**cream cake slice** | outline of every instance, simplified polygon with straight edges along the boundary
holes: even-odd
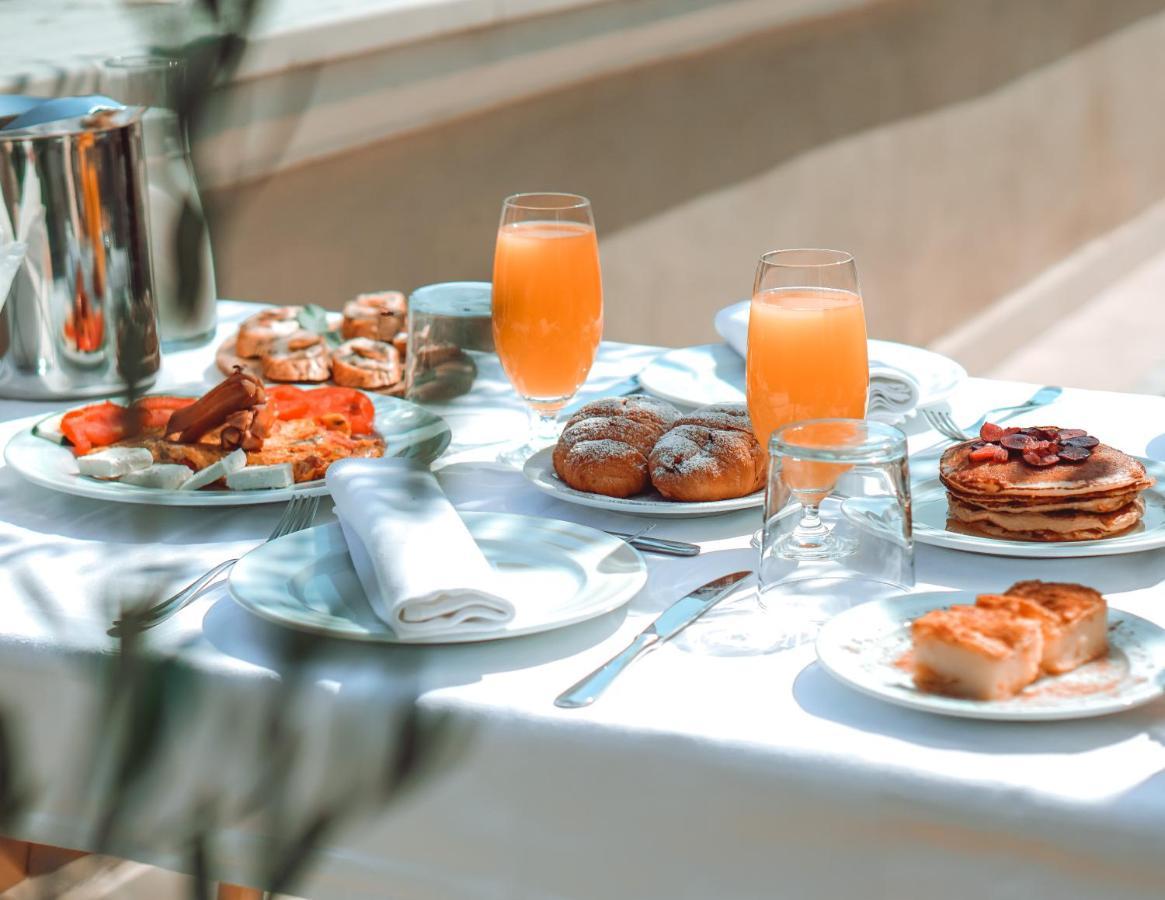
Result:
[[[1107,605],[1103,596],[1093,589],[1079,584],[1046,582],[1032,580],[1015,583],[1002,597],[1019,601],[1014,614],[1043,623],[1053,619],[1057,627],[1041,626],[1044,635],[1043,670],[1050,674],[1062,674],[1107,654]],[[980,605],[999,608],[1002,604],[993,601],[983,604],[980,597]]]
[[[979,700],[999,700],[1013,696],[1039,677],[1043,652],[1043,635],[1040,624],[1030,619],[1017,618],[1007,611],[967,605],[957,605],[947,609],[933,610],[916,619],[911,625],[915,684],[920,690]]]

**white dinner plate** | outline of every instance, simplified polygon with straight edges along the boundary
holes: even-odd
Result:
[[[969,718],[1027,721],[1085,718],[1122,711],[1152,701],[1165,692],[1165,629],[1137,616],[1110,608],[1108,612],[1109,653],[1107,658],[1089,663],[1065,675],[1042,678],[1008,701],[976,701],[925,693],[914,686],[911,672],[903,660],[910,647],[909,623],[928,611],[961,603],[974,603],[974,595],[962,592],[931,592],[864,603],[837,615],[822,627],[816,643],[818,659],[827,672],[845,684],[861,692],[893,704],[944,715]]]
[[[716,501],[686,502],[669,500],[653,490],[628,498],[619,498],[573,489],[559,478],[553,467],[553,447],[547,447],[531,456],[524,465],[523,474],[540,491],[563,501],[590,507],[634,515],[661,517],[696,517],[722,514],[739,510],[763,506],[764,498],[763,490],[737,498]]]
[[[17,434],[6,445],[4,456],[6,464],[29,481],[60,492],[106,501],[165,506],[236,506],[281,502],[298,495],[324,495],[328,491],[323,479],[295,484],[288,488],[268,490],[165,490],[91,478],[79,474],[74,456],[69,448],[37,436],[32,425]],[[385,457],[413,458],[432,463],[445,449],[450,442],[450,430],[446,422],[438,416],[409,401],[367,393],[375,408],[374,427],[386,442]],[[205,391],[205,385],[160,392],[166,395],[198,394]],[[59,418],[59,413],[39,420],[43,422]]]
[[[938,460],[925,460],[920,471],[912,471],[912,518],[914,539],[921,543],[963,551],[993,555],[1032,558],[1065,558],[1116,555],[1165,548],[1165,464],[1136,456],[1157,481],[1156,485],[1141,494],[1145,504],[1145,512],[1141,522],[1129,532],[1110,538],[1070,542],[1041,542],[1010,540],[949,530],[947,526],[947,505],[946,492],[938,477]],[[912,470],[917,461],[911,459]]]
[[[681,348],[664,353],[651,362],[638,376],[640,385],[648,392],[671,402],[692,407],[714,403],[745,402],[745,360],[726,343]],[[920,348],[888,341],[869,340],[869,357],[910,373],[920,384],[919,407],[932,405],[948,397],[967,377],[965,370],[957,363],[942,355]]]
[[[515,604],[516,616],[502,627],[477,632],[461,631],[452,636],[433,635],[403,640],[372,611],[351,562],[339,523],[319,526],[271,541],[248,553],[234,566],[229,581],[231,596],[245,608],[266,619],[290,627],[339,638],[386,643],[456,643],[499,639],[546,631],[585,621],[624,606],[646,584],[646,566],[641,556],[625,542],[597,530],[569,522],[490,512],[465,512],[459,514],[499,577],[502,591]]]

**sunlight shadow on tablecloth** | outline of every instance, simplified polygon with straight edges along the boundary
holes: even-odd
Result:
[[[1084,753],[1148,734],[1165,718],[1165,698],[1126,713],[1092,719],[1061,722],[1015,723],[957,719],[901,708],[858,693],[835,681],[817,662],[812,662],[798,675],[793,684],[794,699],[806,713],[862,731],[896,738],[934,748],[994,754],[1013,754]]]
[[[917,582],[920,587],[924,585],[982,593],[1002,591],[1019,580],[1032,579],[1079,583],[1093,586],[1107,596],[1155,587],[1165,581],[1165,552],[1157,551],[1124,554],[1118,557],[1090,557],[1051,560],[1001,557],[916,545]],[[1120,565],[1112,565],[1113,559],[1119,559]]]
[[[112,503],[65,494],[28,483],[8,467],[0,467],[0,519],[5,524],[51,536],[106,543],[178,545],[184,547],[203,544],[222,544],[234,541],[254,541],[257,535],[266,535],[278,521],[284,509],[283,503],[251,507],[243,511],[236,507],[203,508],[148,506],[124,503]]]
[[[317,675],[343,683],[348,674],[382,668],[388,676],[403,669],[416,672],[423,691],[478,682],[485,675],[528,668],[573,655],[600,643],[616,633],[626,616],[626,607],[583,623],[537,635],[459,645],[410,646],[361,643],[308,635],[265,621],[241,608],[224,593],[207,611],[202,623],[204,638],[219,652],[285,677],[294,673],[299,642],[310,641]]]

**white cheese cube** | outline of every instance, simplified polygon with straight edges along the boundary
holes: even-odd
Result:
[[[35,425],[32,430],[34,435],[59,445],[64,445],[68,442],[60,428],[65,413],[61,413],[42,420]]]
[[[246,467],[234,473],[228,474],[226,479],[228,487],[234,490],[276,489],[289,487],[294,484],[293,466],[289,463]]]
[[[181,485],[180,490],[197,490],[245,467],[247,461],[246,452],[241,449],[237,449],[209,466],[193,475],[188,481]]]
[[[147,468],[136,472],[132,472],[122,477],[121,482],[140,486],[165,490],[177,490],[192,477],[192,472],[186,465],[165,463],[153,465]]]
[[[77,459],[78,472],[82,475],[102,479],[117,479],[129,473],[147,468],[153,464],[153,456],[147,448],[112,447],[82,456]]]

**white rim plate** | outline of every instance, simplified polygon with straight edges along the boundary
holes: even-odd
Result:
[[[661,517],[695,517],[721,514],[763,506],[764,498],[763,490],[737,498],[717,501],[687,502],[667,500],[653,490],[647,493],[629,498],[618,498],[575,490],[559,479],[553,467],[553,448],[549,447],[539,451],[529,458],[523,468],[523,474],[540,491],[563,501],[589,507],[634,515]]]
[[[726,343],[681,348],[664,353],[651,362],[638,376],[641,387],[652,394],[673,403],[693,407],[716,403],[745,401],[745,360]],[[889,341],[869,340],[869,356],[908,372],[920,383],[919,408],[937,403],[949,396],[967,377],[966,371],[953,360],[929,350]]]
[[[1040,721],[1085,718],[1123,711],[1152,701],[1165,693],[1165,630],[1141,617],[1110,608],[1108,612],[1110,652],[1107,659],[1095,661],[1062,676],[1041,679],[1011,699],[1000,701],[975,701],[925,693],[914,687],[910,670],[898,663],[910,647],[909,622],[930,610],[974,601],[974,595],[962,592],[930,592],[865,603],[837,615],[823,626],[815,643],[819,662],[830,675],[858,691],[896,705],[948,716],[1009,721]]]
[[[372,612],[351,562],[339,523],[314,527],[264,544],[241,559],[230,573],[229,586],[233,599],[258,616],[285,626],[329,636],[367,642],[441,644],[495,640],[546,631],[572,625],[618,609],[632,599],[646,583],[647,573],[643,558],[625,542],[597,530],[569,522],[498,513],[466,512],[459,514],[497,573],[507,594],[517,607],[515,619],[498,629],[402,640]]]
[[[327,487],[322,479],[273,490],[209,490],[193,491],[165,490],[90,478],[78,474],[75,458],[68,447],[56,444],[32,433],[35,423],[16,434],[5,447],[4,457],[6,464],[30,482],[64,493],[105,501],[164,506],[243,506],[286,501],[294,496],[327,495]],[[430,464],[446,449],[451,437],[447,423],[438,416],[409,401],[366,393],[375,406],[375,429],[386,439],[385,457],[415,458]],[[161,392],[167,395],[200,394],[206,391],[204,384],[193,387],[184,386]],[[61,415],[56,413],[38,420],[43,422]],[[96,401],[71,408],[80,408]]]
[[[1141,523],[1129,532],[1111,538],[1071,542],[1046,542],[1014,541],[947,530],[947,507],[946,492],[938,477],[938,460],[925,460],[923,472],[912,474],[912,514],[913,536],[918,543],[981,554],[1030,558],[1069,558],[1114,555],[1152,550],[1165,547],[1165,464],[1136,456],[1149,474],[1157,478],[1157,484],[1142,494],[1146,508]]]

